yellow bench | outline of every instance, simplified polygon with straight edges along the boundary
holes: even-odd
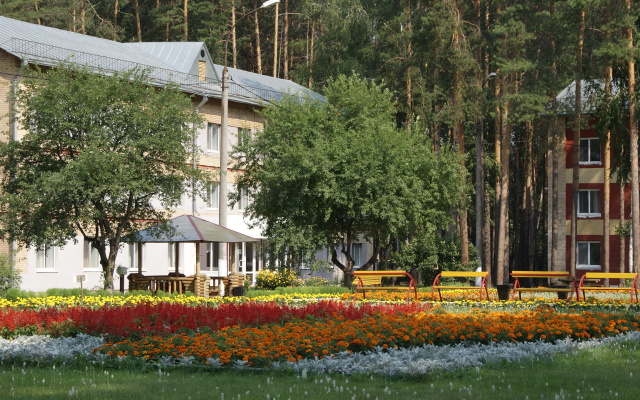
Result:
[[[630,292],[630,302],[633,303],[635,294],[635,302],[638,303],[637,281],[638,277],[638,273],[614,273],[592,272],[587,272],[582,277],[580,281],[579,288],[582,292],[584,298],[586,298],[585,291],[626,291]],[[602,279],[632,279],[632,284],[628,287],[607,287],[595,285],[592,280],[600,280]]]
[[[484,291],[488,300],[490,299],[488,294],[487,281],[489,274],[488,272],[462,271],[443,271],[435,277],[432,286],[432,291],[431,298],[434,299],[435,294],[435,290],[437,290],[439,295],[440,301],[443,301],[441,290],[479,290],[480,301],[482,301]],[[473,286],[456,286],[440,285],[439,280],[442,277],[467,278],[482,278],[481,285],[477,287]]]
[[[417,286],[415,281],[411,275],[404,271],[356,271],[352,274],[356,282],[354,297],[356,301],[358,297],[358,292],[362,292],[362,298],[366,299],[366,291],[372,290],[395,291],[406,291],[406,302],[409,302],[411,291],[413,291],[415,300],[417,300]],[[382,286],[382,278],[388,278],[408,278],[409,282],[408,286]]]
[[[514,279],[513,291],[511,300],[515,300],[516,291],[522,301],[522,292],[546,292],[569,293],[568,300],[571,300],[574,292],[575,292],[577,302],[580,299],[575,278],[569,272],[555,271],[512,271],[511,275]],[[537,278],[558,279],[566,282],[569,286],[561,287],[563,286],[555,287],[550,286],[546,287],[522,287],[521,283],[519,278]]]

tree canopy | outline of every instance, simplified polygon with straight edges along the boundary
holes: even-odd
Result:
[[[149,86],[146,72],[137,70],[112,75],[96,74],[71,65],[62,65],[46,71],[34,68],[21,83],[16,96],[19,114],[15,115],[26,134],[0,146],[0,167],[4,170],[0,198],[0,235],[30,247],[61,246],[80,235],[99,252],[105,288],[111,287],[116,256],[123,236],[168,217],[168,207],[176,205],[185,191],[201,190],[202,172],[191,168],[187,161],[192,156],[194,130],[201,122],[189,98],[173,86],[161,88]]]
[[[354,76],[340,76],[329,84],[326,91],[326,102],[289,98],[262,111],[267,122],[263,131],[235,149],[236,168],[244,172],[237,183],[249,191],[252,201],[245,211],[256,223],[264,228],[264,235],[300,261],[306,251],[315,251],[327,246],[332,255],[332,262],[349,277],[353,267],[352,243],[362,239],[372,244],[374,253],[362,268],[368,269],[378,260],[388,259],[391,247],[425,235],[432,238],[450,227],[452,220],[451,210],[460,205],[465,171],[458,154],[445,147],[435,152],[430,141],[422,135],[396,126],[393,100],[390,92],[373,83]],[[348,262],[344,263],[337,256],[341,252]]]

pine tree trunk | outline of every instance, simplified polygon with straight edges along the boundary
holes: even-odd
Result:
[[[619,195],[619,204],[620,222],[620,226],[624,227],[626,223],[625,212],[625,188],[626,184],[621,180],[619,183],[620,190]],[[619,272],[625,272],[626,268],[626,259],[625,255],[627,251],[626,245],[627,237],[620,234],[620,242],[619,249],[620,259],[619,268]]]
[[[288,4],[288,0],[284,0],[283,21],[283,27],[282,48],[282,52],[283,58],[282,62],[283,68],[283,78],[287,80],[289,79],[289,51],[288,47],[289,35],[289,19]]]
[[[462,108],[462,81],[461,72],[458,70],[454,72],[453,104],[456,115],[456,121],[453,128],[453,136],[460,154],[464,156],[465,152],[464,124],[463,121],[464,116]],[[462,265],[468,264],[468,234],[466,202],[466,194],[463,194],[460,210],[458,212],[458,229],[460,237],[461,253],[460,258]],[[459,13],[456,13],[458,19],[454,21],[454,30],[452,42],[454,49],[458,53],[462,51],[460,41],[460,26]],[[452,7],[457,10],[457,4],[453,0]],[[462,182],[461,185],[464,186],[467,182]]]
[[[231,20],[232,28],[231,32],[232,38],[232,62],[233,68],[237,68],[237,49],[236,26],[236,13],[235,0],[232,0],[231,13]],[[227,55],[225,50],[225,64]],[[227,43],[224,44],[227,46]]]
[[[494,88],[495,110],[494,130],[495,129],[494,149],[497,174],[495,185],[494,222],[493,244],[494,242],[493,257],[493,263],[495,270],[495,284],[503,284],[501,276],[502,269],[499,267],[498,263],[500,248],[504,253],[504,243],[500,243],[501,236],[500,232],[502,225],[501,204],[503,200],[500,174],[502,162],[502,127],[501,118],[502,114],[500,102],[501,90],[501,84],[502,78],[496,81]]]
[[[603,248],[601,260],[604,272],[610,272],[610,184],[610,147],[611,131],[606,131],[603,156],[604,181],[603,202]],[[610,62],[605,69],[605,103],[609,103],[611,96],[611,84],[613,77],[613,69]],[[610,4],[607,2],[606,15],[606,23],[609,27],[611,17]],[[606,42],[611,43],[611,31],[607,27],[606,38]],[[609,280],[605,279],[605,286],[609,286]]]
[[[139,6],[139,2],[138,0],[134,0],[134,9],[136,25],[136,29],[138,42],[142,42],[141,24],[140,17]]]
[[[81,0],[80,3],[80,20],[81,22],[80,33],[85,34],[86,34],[86,4],[85,0]]]
[[[526,241],[524,240],[527,257],[527,269],[532,271],[534,267],[533,260],[535,253],[535,200],[534,196],[535,174],[535,166],[537,163],[533,149],[533,124],[530,120],[525,123],[525,146],[526,150],[525,159],[525,169],[524,200],[523,205],[526,223],[524,229]]]
[[[572,198],[571,235],[570,272],[575,275],[577,260],[577,221],[579,189],[580,134],[581,124],[582,66],[582,55],[584,39],[585,15],[585,11],[581,9],[578,40],[578,44],[576,54],[576,63],[575,104],[573,149]]]
[[[255,36],[256,56],[257,73],[262,75],[262,63],[261,44],[260,31],[258,13],[254,13],[254,32]],[[254,4],[255,5],[258,3],[254,2]]]
[[[552,117],[550,129],[551,145],[550,158],[551,156],[552,171],[549,184],[549,191],[551,194],[551,236],[550,241],[551,251],[549,270],[554,271],[560,270],[558,263],[558,251],[559,229],[560,218],[559,211],[559,192],[566,189],[559,187],[558,176],[559,172],[560,140],[558,129],[557,94],[557,69],[556,46],[555,34],[551,34],[551,40],[552,62],[551,66],[552,82],[551,98],[552,104]],[[550,5],[550,15],[553,20],[555,16],[555,2],[552,1]]]
[[[189,29],[188,16],[188,0],[184,0],[183,3],[183,41],[188,42]]]
[[[640,193],[638,155],[638,131],[636,117],[635,80],[635,65],[634,58],[630,57],[627,63],[628,82],[629,92],[629,111],[630,143],[631,173],[631,204],[632,234],[632,250],[633,258],[630,264],[630,272],[636,271],[640,265],[640,201],[639,197]],[[633,30],[630,28],[627,29],[628,49],[634,51],[633,34]],[[627,7],[630,17],[632,12],[632,4],[631,0],[627,0]]]
[[[308,80],[308,88],[311,89],[313,88],[313,67],[315,59],[314,54],[315,48],[314,46],[315,42],[314,37],[315,39],[315,20],[311,25],[310,43],[308,52],[307,57],[309,75]]]
[[[413,118],[413,108],[412,89],[413,85],[412,80],[412,71],[411,67],[412,57],[412,25],[411,21],[412,15],[411,2],[407,2],[405,13],[406,23],[406,28],[408,39],[406,42],[406,57],[405,61],[406,65],[405,71],[406,81],[406,105],[407,109],[405,119],[405,126],[410,131]]]
[[[509,210],[508,204],[509,192],[509,180],[510,140],[511,126],[508,121],[509,107],[505,101],[501,106],[501,125],[500,134],[501,138],[500,155],[501,162],[500,163],[499,182],[500,190],[499,213],[499,222],[497,242],[497,285],[504,285],[509,283],[508,232]]]
[[[119,1],[115,0],[113,16],[113,22],[114,36],[113,40],[116,41],[118,40],[118,23],[119,5]]]

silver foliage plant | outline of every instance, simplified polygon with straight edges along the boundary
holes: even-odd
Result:
[[[536,342],[518,343],[497,343],[486,345],[459,345],[441,346],[427,345],[420,347],[400,349],[385,349],[378,347],[368,352],[358,353],[343,352],[321,359],[305,359],[294,362],[275,362],[270,368],[293,370],[304,375],[310,372],[327,373],[332,372],[346,374],[368,374],[414,376],[427,374],[440,371],[452,371],[460,369],[477,368],[492,363],[521,361],[525,359],[545,358],[562,353],[570,353],[607,344],[630,340],[640,342],[640,332],[630,332],[614,337],[577,342],[569,339],[561,340],[555,343]],[[107,356],[100,354],[94,354],[92,350],[104,344],[104,339],[83,334],[76,337],[22,336],[12,340],[0,339],[0,360],[21,359],[31,359],[43,361],[70,360],[82,355],[89,362],[103,361]],[[159,364],[165,366],[191,366],[196,364],[193,357],[163,357]],[[211,368],[219,368],[223,365],[216,358],[210,358],[207,365]],[[249,368],[245,362],[237,362],[231,367],[241,369]]]

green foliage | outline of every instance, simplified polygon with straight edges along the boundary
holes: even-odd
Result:
[[[291,286],[296,279],[296,272],[290,269],[286,270],[275,271],[264,269],[259,271],[256,277],[256,281],[255,285],[256,289],[269,290],[273,290],[278,287],[282,287]]]
[[[431,235],[429,236],[425,235],[420,237],[415,237],[411,240],[401,244],[400,249],[392,254],[392,263],[408,270],[415,266],[420,274],[423,283],[430,284],[438,273],[442,270],[451,271],[473,271],[480,265],[477,255],[477,251],[471,243],[469,249],[469,261],[467,265],[463,265],[460,260],[460,240],[459,235],[445,235],[441,236]]]
[[[278,287],[272,290],[252,289],[246,293],[247,297],[252,298],[263,296],[270,296],[275,294],[280,295],[290,295],[301,294],[305,295],[312,294],[338,294],[349,293],[351,289],[341,286],[331,285],[333,286],[306,286],[284,287]]]
[[[190,191],[192,181],[197,191],[202,188],[203,173],[184,162],[191,157],[193,129],[202,122],[189,98],[172,85],[162,88],[150,86],[146,72],[137,70],[109,75],[96,74],[72,65],[60,65],[44,72],[37,68],[27,72],[27,78],[21,82],[16,98],[20,114],[15,116],[26,133],[23,137],[0,146],[0,166],[5,172],[1,186],[0,205],[0,236],[34,248],[48,245],[61,246],[81,234],[99,253],[105,288],[112,287],[113,270],[122,237],[147,226],[149,222],[169,218],[168,208],[179,203],[182,193]]]
[[[297,278],[292,284],[296,287],[326,287],[331,286],[335,284],[328,279],[321,277],[317,276],[313,276],[305,279]]]
[[[377,252],[417,232],[438,230],[448,226],[451,221],[451,210],[459,206],[464,185],[459,185],[465,172],[459,155],[444,145],[435,153],[428,139],[417,132],[397,128],[394,117],[394,104],[391,93],[372,82],[353,76],[342,76],[331,82],[325,93],[327,102],[287,98],[277,105],[268,107],[262,112],[268,122],[263,131],[235,149],[236,169],[246,171],[238,180],[239,185],[248,189],[253,200],[245,212],[260,226],[276,250],[286,250],[294,256],[326,247],[347,257],[346,265],[334,259],[334,264],[349,276],[352,266],[350,243],[363,239],[378,246],[374,255],[365,265],[369,266],[378,256]]]
[[[6,296],[9,291],[17,289],[20,287],[21,279],[20,273],[16,271],[13,267],[11,260],[11,256],[7,254],[2,254],[0,257],[0,296]]]

